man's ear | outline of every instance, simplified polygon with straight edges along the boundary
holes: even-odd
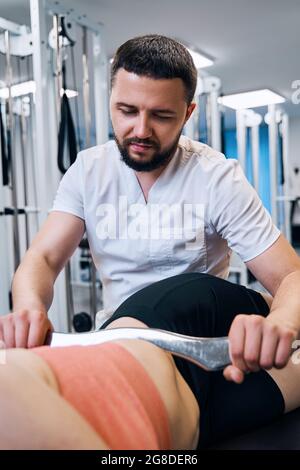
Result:
[[[187,109],[185,120],[185,124],[186,123],[192,114],[197,105],[195,102],[191,102],[193,103],[190,103]]]

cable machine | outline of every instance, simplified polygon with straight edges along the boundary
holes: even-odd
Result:
[[[40,224],[44,221],[52,204],[62,174],[57,165],[57,154],[60,158],[60,162],[66,170],[72,160],[67,158],[67,164],[65,145],[70,149],[70,136],[72,132],[69,119],[63,120],[62,112],[64,109],[69,117],[75,105],[76,125],[76,149],[82,149],[92,144],[103,144],[108,138],[108,64],[103,41],[103,26],[92,22],[84,15],[77,14],[73,9],[66,9],[57,2],[53,3],[43,0],[31,0],[30,5],[32,34],[33,38],[33,67],[36,86],[36,132],[35,161],[39,184],[38,189],[41,210],[40,215]],[[55,284],[53,304],[48,314],[59,330],[71,331],[74,312],[72,301],[72,285],[78,283],[80,250],[76,252],[67,268],[59,276]],[[70,83],[67,65],[69,56],[71,55],[75,90],[81,98],[80,87],[74,72],[79,70],[77,50],[81,51],[82,87],[82,113],[78,111],[78,102],[74,105],[61,98],[61,93],[66,96],[66,88]],[[93,317],[96,312],[95,273],[92,284],[94,298],[92,312]],[[82,127],[79,118],[84,114],[84,123]],[[59,154],[58,134],[61,145]],[[94,131],[94,141],[91,139]],[[95,127],[90,126],[94,121]],[[81,135],[85,135],[84,142]],[[65,133],[65,138],[60,137]],[[77,39],[81,35],[81,40]]]
[[[264,116],[264,120],[268,127],[268,134],[270,181],[270,199],[271,205],[270,212],[274,223],[281,231],[290,242],[291,238],[290,220],[291,202],[293,198],[290,193],[290,182],[288,150],[288,116],[274,105],[268,105],[268,113]],[[261,178],[259,168],[259,151],[260,147],[259,138],[259,129],[263,119],[261,115],[250,109],[241,109],[236,111],[237,146],[238,150],[238,158],[245,174],[250,178],[249,169],[252,176],[252,184],[259,195],[260,189]],[[248,278],[246,266],[236,260],[233,262],[238,266],[241,271],[241,275],[245,281]],[[247,147],[248,141],[250,144],[250,167],[247,161]]]
[[[0,233],[1,241],[0,248],[1,264],[0,271],[2,291],[0,298],[0,314],[7,314],[12,307],[10,287],[13,275],[19,264],[21,258],[30,244],[31,238],[37,229],[37,217],[38,209],[37,204],[36,183],[33,165],[32,153],[33,149],[33,119],[32,96],[29,88],[26,92],[23,81],[27,80],[27,85],[32,77],[31,57],[33,52],[31,31],[27,26],[15,24],[0,17],[0,61],[3,62],[5,72],[3,85],[0,89],[0,134],[1,140],[0,155]]]
[[[289,120],[288,115],[274,105],[268,105],[268,112],[265,117],[265,121],[268,125],[269,141],[270,174],[271,210],[272,219],[285,236],[290,243],[291,241],[291,207],[294,197],[291,192],[291,182],[288,141],[289,125]]]
[[[194,140],[200,140],[200,116],[203,112],[200,102],[201,97],[205,97],[206,103],[205,109],[206,131],[207,137],[205,142],[216,150],[220,151],[222,150],[221,125],[221,117],[220,106],[218,102],[218,99],[220,95],[221,86],[221,82],[219,78],[214,76],[204,75],[204,71],[199,71],[196,90],[194,100],[197,104],[197,107],[184,128],[184,134]]]

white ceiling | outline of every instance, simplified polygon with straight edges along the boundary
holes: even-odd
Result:
[[[105,35],[108,54],[112,55],[117,47],[128,38],[145,33],[160,33],[181,39],[215,58],[215,65],[206,70],[218,76],[222,79],[224,94],[260,88],[268,87],[282,94],[289,99],[294,91],[291,86],[292,82],[300,78],[300,0],[148,0],[85,0],[61,0],[61,4],[85,14],[95,22],[100,21],[105,25]],[[0,0],[0,16],[13,21],[30,25],[29,0]],[[300,105],[288,104],[289,114],[300,115]]]

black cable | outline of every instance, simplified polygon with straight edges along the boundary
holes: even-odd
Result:
[[[75,41],[71,39],[71,38],[68,33],[65,24],[65,19],[62,15],[60,18],[60,22],[61,30],[59,34],[63,37],[65,37],[68,41],[71,47],[75,45]]]
[[[75,98],[75,108],[76,122],[78,134],[78,147],[80,151],[82,148],[82,142],[80,130],[79,107],[78,109],[78,99],[79,93]],[[74,88],[77,92],[78,94],[76,75],[75,63],[74,52],[74,48],[72,45],[71,50],[71,54],[72,70],[74,86]]]
[[[64,174],[68,169],[75,161],[77,156],[77,145],[75,129],[70,107],[68,98],[66,94],[66,73],[65,64],[63,64],[62,69],[63,88],[64,90],[63,95],[61,101],[61,112],[60,114],[61,118],[59,127],[58,140],[58,154],[57,161],[59,170]],[[64,152],[66,141],[67,138],[67,148],[69,160],[68,165],[65,165],[64,156]]]
[[[6,129],[6,150],[7,162],[7,166],[9,177],[9,183],[7,184],[11,184],[11,173],[12,153],[12,145],[11,130],[9,126],[7,126]],[[7,99],[5,104],[6,124],[9,120],[9,103]]]
[[[278,138],[279,154],[279,158],[280,176],[279,183],[282,187],[284,185],[285,181],[284,165],[283,158],[283,138],[280,129],[279,128]]]
[[[58,136],[58,152],[57,161],[59,170],[64,174],[75,161],[77,156],[77,142],[75,129],[70,106],[68,98],[66,94],[67,85],[66,80],[66,66],[64,61],[62,65],[62,80],[63,94],[61,100],[60,120]],[[61,30],[59,34],[67,39],[72,47],[75,43],[69,36],[65,28],[64,17],[61,17]],[[67,165],[65,165],[64,154],[65,146],[67,146],[67,152],[69,161]]]
[[[221,140],[221,154],[222,152],[225,156],[226,146],[226,138],[225,119],[225,113],[222,109],[222,111],[220,111],[220,122]]]
[[[9,184],[9,162],[7,152],[7,146],[6,142],[5,131],[2,117],[1,104],[0,107],[0,130],[1,150],[2,172],[2,185],[4,186],[8,186]]]

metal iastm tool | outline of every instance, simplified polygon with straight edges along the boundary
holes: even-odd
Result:
[[[145,340],[171,353],[194,363],[207,371],[216,371],[224,368],[231,363],[229,351],[229,342],[227,337],[213,338],[192,337],[159,329],[141,328],[116,328],[85,333],[73,334],[58,333],[54,332],[49,335],[47,342],[51,347],[56,347],[78,345],[96,345],[116,340],[133,339]]]

